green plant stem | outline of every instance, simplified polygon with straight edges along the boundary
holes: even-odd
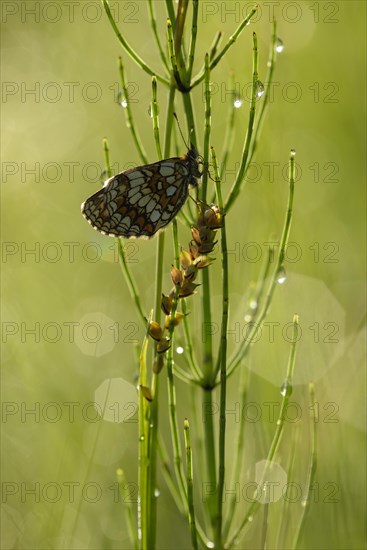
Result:
[[[217,49],[221,41],[223,35],[221,31],[219,31],[215,36],[212,43],[211,48],[210,46],[209,57],[209,58],[211,62],[214,58],[216,54]]]
[[[258,86],[258,55],[257,38],[256,33],[253,33],[253,72],[252,89],[250,107],[248,126],[243,150],[240,167],[225,204],[225,212],[227,213],[234,203],[240,191],[243,180],[246,174],[246,171],[248,167],[248,159],[254,126]]]
[[[112,15],[109,4],[108,0],[102,0],[102,3],[109,21],[114,31],[117,38],[122,46],[129,55],[134,62],[142,69],[151,76],[156,74],[142,59],[127,42],[120,32]],[[166,85],[169,85],[169,80],[162,76],[156,75],[158,80]]]
[[[197,150],[198,147],[198,143],[197,139],[195,117],[191,100],[191,96],[188,92],[182,95],[182,96],[187,126],[188,128],[190,145],[193,144]],[[187,206],[190,220],[189,221],[190,228],[195,223],[194,220],[195,218],[192,211],[191,205],[191,201],[187,201]],[[197,199],[198,197],[199,189],[197,188]]]
[[[279,446],[284,429],[286,415],[285,413],[292,390],[292,384],[295,365],[297,342],[299,339],[299,323],[298,316],[294,314],[293,323],[293,334],[285,381],[282,387],[282,398],[278,420],[277,419],[275,433],[267,456],[266,463],[260,482],[258,484],[261,490],[270,464],[272,461]],[[225,546],[225,548],[231,548],[235,543],[239,541],[245,529],[250,521],[252,520],[255,513],[259,508],[260,504],[260,500],[253,500],[252,504],[251,504],[236,533]]]
[[[129,490],[125,490],[127,486],[125,474],[122,468],[117,469],[117,476],[118,482],[120,486],[122,497],[127,516],[127,522],[129,537],[132,544],[135,550],[138,550],[139,546],[139,542],[137,536],[134,516],[132,506],[132,502]]]
[[[174,39],[172,25],[171,20],[167,18],[167,41],[169,54],[171,65],[172,73],[177,87],[179,91],[185,92],[187,91],[181,79],[181,78],[178,66],[177,61],[176,53],[174,45]]]
[[[110,161],[109,148],[108,141],[105,137],[103,140],[103,144],[105,160],[106,173],[108,178],[110,178],[112,175],[112,171],[110,163]]]
[[[206,202],[208,178],[209,152],[209,146],[211,130],[211,104],[210,81],[209,54],[205,54],[205,85],[204,89],[205,107],[204,135],[204,141],[203,156],[204,168],[201,185],[200,191],[200,198],[205,204]]]
[[[220,176],[222,182],[223,176],[225,172],[227,165],[230,151],[232,150],[234,138],[234,127],[235,113],[234,98],[230,101],[228,111],[225,138],[224,136],[223,148],[221,158],[222,160],[220,170]],[[235,79],[234,74],[232,72],[230,82],[230,89],[234,89],[235,85]]]
[[[192,453],[190,433],[189,423],[186,418],[184,422],[185,450],[186,450],[186,468],[187,490],[188,499],[189,519],[190,528],[191,534],[192,546],[194,550],[198,549],[197,535],[195,515],[194,505],[193,484],[193,476]]]
[[[231,479],[231,487],[235,487],[241,478],[242,464],[244,456],[244,446],[246,425],[245,414],[240,414],[240,422],[238,427],[237,444],[234,457],[234,462]],[[223,530],[223,539],[227,539],[232,523],[233,523],[236,511],[237,497],[236,493],[232,493],[230,499],[227,518]],[[241,369],[240,394],[240,402],[241,410],[243,410],[246,404],[248,383],[249,375],[245,376],[247,369]]]
[[[230,151],[232,150],[234,137],[234,128],[235,112],[234,101],[231,100],[229,103],[228,111],[226,128],[223,145],[221,158],[220,175],[220,179],[223,184],[223,178],[225,178],[225,173],[228,161]],[[234,79],[234,75],[232,72],[230,82],[230,89],[234,89],[235,85]],[[214,203],[216,195],[216,192],[214,188],[211,199],[211,202]]]
[[[187,515],[186,509],[183,506],[177,487],[177,484],[171,471],[169,463],[168,456],[164,443],[159,434],[158,436],[158,444],[159,454],[162,462],[163,470],[163,474],[166,480],[167,485],[175,502],[178,509],[186,519]],[[207,538],[201,526],[197,520],[196,522],[197,536],[199,539],[203,548],[205,548],[206,544]]]
[[[174,9],[173,0],[165,0],[167,12],[169,18],[173,26],[174,27],[175,27],[176,21],[176,17]]]
[[[248,164],[250,164],[257,148],[259,136],[262,128],[263,119],[267,109],[269,103],[271,90],[271,85],[273,78],[276,60],[276,41],[277,37],[276,32],[276,22],[274,19],[273,26],[273,33],[270,47],[268,60],[267,65],[267,72],[265,82],[265,92],[262,98],[261,105],[258,116],[253,138],[252,144],[251,151],[249,155]]]
[[[175,290],[170,317],[168,332],[168,336],[170,340],[170,347],[167,352],[167,365],[168,387],[169,414],[172,438],[175,471],[181,496],[183,502],[187,502],[187,496],[184,479],[181,447],[178,428],[176,404],[176,395],[173,370],[173,352],[174,344],[173,339],[175,326],[174,321],[176,313],[180,287],[177,283]],[[174,252],[176,267],[178,262],[178,244],[177,221],[173,220],[172,228],[173,227],[174,246],[175,252]]]
[[[175,503],[177,508],[184,517],[186,513],[182,501],[181,496],[177,488],[177,484],[171,469],[168,454],[164,442],[160,433],[158,433],[158,450],[162,465],[163,471],[163,475],[165,479],[168,488]]]
[[[130,129],[134,143],[141,160],[143,164],[147,164],[148,160],[140,138],[136,129],[134,119],[132,113],[128,96],[128,92],[126,84],[124,67],[121,56],[118,61],[121,85],[126,105],[124,109],[126,114],[126,125]]]
[[[237,444],[233,462],[234,462],[231,481],[231,487],[235,486],[236,482],[241,479],[241,473],[244,449],[244,439],[246,426],[245,415],[241,414],[240,421],[238,429]],[[250,311],[252,315],[250,322],[252,322],[257,312],[258,305],[261,301],[263,292],[265,287],[265,282],[267,279],[273,259],[273,250],[270,246],[267,260],[263,266],[257,282],[255,295],[256,307]],[[247,391],[249,383],[249,373],[245,377],[246,372],[250,373],[249,369],[242,368],[240,372],[241,377],[240,386],[240,402],[241,410],[244,410],[247,398]],[[235,516],[236,506],[236,495],[232,493],[228,509],[228,513],[224,528],[223,538],[226,540]]]
[[[230,47],[234,44],[239,36],[243,30],[248,24],[258,9],[255,7],[250,13],[240,24],[234,33],[232,34],[227,43],[218,54],[210,63],[210,70],[214,69],[214,68],[219,62],[226,53]],[[196,86],[204,79],[205,75],[205,68],[202,68],[198,75],[194,78],[192,82],[191,87],[192,88]]]
[[[214,533],[216,522],[216,491],[217,487],[216,466],[216,455],[214,431],[214,415],[216,411],[213,401],[213,387],[208,388],[202,387],[203,392],[202,397],[202,423],[204,434],[204,444],[206,468],[202,477],[204,481],[209,483],[210,489],[204,502],[206,505],[206,510],[209,517],[213,532]]]
[[[160,143],[159,122],[159,111],[157,99],[157,80],[154,75],[152,78],[152,105],[151,110],[153,122],[153,129],[156,147],[158,157],[161,161],[162,157],[162,152]]]
[[[185,54],[184,49],[184,37],[183,35],[185,23],[189,2],[189,0],[179,0],[178,3],[176,21],[174,28],[174,44],[180,77],[181,82],[186,81],[186,71],[184,57]]]
[[[282,234],[278,259],[269,284],[264,304],[261,311],[256,319],[256,322],[252,324],[247,336],[240,346],[234,357],[230,360],[228,370],[228,376],[230,376],[238,367],[245,355],[254,338],[262,324],[268,312],[277,283],[280,269],[283,267],[283,262],[290,231],[292,218],[293,206],[295,169],[294,164],[295,151],[291,150],[289,165],[289,188],[288,201],[285,221]]]
[[[150,508],[150,548],[155,548],[156,524],[156,514],[157,500],[155,496],[156,482],[157,450],[157,445],[159,418],[159,376],[153,367],[152,384],[152,390],[154,398],[151,406],[150,427],[150,469],[149,490],[147,494]],[[161,232],[158,237],[157,248],[156,270],[155,283],[155,301],[154,318],[156,322],[160,323],[161,317],[161,301],[162,291],[163,265],[165,238],[165,232]],[[169,156],[171,132],[172,130],[172,119],[174,107],[174,103],[175,91],[171,86],[170,88],[167,112],[164,153],[165,157]],[[153,117],[153,127],[159,127],[158,120],[158,114],[157,93],[153,83],[153,102],[155,105],[152,111]],[[155,133],[155,138],[158,155],[160,150],[159,139],[159,131]],[[153,363],[156,364],[160,360],[154,347],[154,354]]]
[[[161,59],[165,68],[169,71],[169,67],[164,50],[163,50],[157,29],[156,17],[155,16],[153,4],[153,0],[148,0],[148,4],[149,14],[151,25],[152,31],[158,48]]]
[[[202,291],[202,303],[204,327],[206,328],[205,333],[203,364],[203,368],[205,383],[212,382],[213,372],[212,344],[211,323],[212,317],[211,313],[210,292],[210,279],[209,270],[204,269],[202,275],[202,280],[203,284]],[[200,198],[205,204],[206,201],[208,175],[209,153],[209,144],[211,129],[211,106],[210,83],[209,57],[206,53],[205,60],[205,101],[204,144],[203,156],[204,168],[201,187]]]
[[[299,440],[300,426],[298,422],[294,426],[295,435],[292,439],[291,446],[289,454],[289,459],[288,464],[286,469],[287,475],[287,480],[293,480],[294,478],[296,452],[299,447]],[[285,541],[287,533],[290,529],[290,522],[286,521],[281,521],[279,524],[279,528],[276,541],[276,548],[285,548],[286,546]],[[289,502],[289,499],[282,499],[280,515],[281,518],[288,518],[292,512],[292,504],[294,503]]]
[[[228,268],[228,261],[226,229],[225,215],[222,219],[221,236],[222,274],[222,310],[221,333],[220,339],[221,343],[220,348],[220,410],[219,433],[219,463],[218,480],[217,503],[217,521],[216,544],[219,549],[222,545],[223,501],[223,496],[225,477],[225,444],[226,422],[226,408],[227,358],[227,335],[229,308],[229,291]],[[216,156],[214,148],[212,148],[212,157],[218,205],[221,213],[223,213],[223,203],[221,187]]]
[[[302,512],[300,521],[295,534],[292,547],[297,549],[304,526],[307,514],[310,508],[310,496],[316,473],[317,465],[317,429],[319,420],[318,415],[317,406],[315,399],[314,384],[310,382],[309,387],[310,406],[312,423],[311,426],[311,453],[308,474],[307,487],[306,496],[302,503],[303,512]]]
[[[269,504],[270,503],[266,502],[263,507],[263,517],[261,533],[260,549],[264,550],[266,547],[266,542],[268,530],[268,522],[269,508]]]
[[[149,504],[149,518],[150,522],[149,537],[149,550],[155,548],[156,528],[156,514],[157,500],[155,495],[156,483],[157,451],[157,443],[159,420],[159,376],[153,367],[152,382],[152,387],[153,401],[150,407],[149,436],[149,458],[150,462],[149,469],[149,477],[146,498]],[[156,286],[155,291],[155,299],[154,318],[156,322],[160,323],[161,313],[160,305],[162,290],[163,265],[165,234],[164,232],[158,235],[157,250],[156,271],[155,282]],[[153,364],[156,364],[158,360],[155,346],[154,351]]]
[[[121,238],[116,238],[117,242],[120,265],[126,282],[131,296],[135,305],[140,318],[145,326],[147,322],[147,319],[142,307],[140,297],[137,290],[137,286],[134,279],[129,267],[125,254],[124,249]]]
[[[193,0],[192,5],[193,3],[193,10],[191,30],[191,37],[189,49],[188,64],[187,74],[186,81],[186,86],[189,87],[191,79],[195,54],[196,43],[197,33],[197,26],[198,14],[199,0]]]
[[[142,347],[140,358],[139,387],[139,488],[138,511],[138,531],[140,542],[140,548],[143,550],[148,550],[149,533],[150,529],[149,518],[149,501],[147,497],[148,491],[148,477],[149,459],[148,455],[149,441],[149,422],[147,418],[148,410],[148,403],[142,392],[141,387],[147,386],[147,368],[146,359],[148,343],[148,333],[146,333]]]

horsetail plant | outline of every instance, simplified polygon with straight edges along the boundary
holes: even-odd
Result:
[[[181,99],[190,139],[189,152],[180,160],[202,168],[201,179],[194,200],[188,199],[185,207],[171,221],[173,248],[171,268],[165,259],[165,232],[159,232],[156,242],[155,298],[152,304],[144,305],[135,278],[126,259],[122,237],[116,234],[120,265],[139,318],[145,329],[145,337],[139,348],[139,446],[138,475],[139,485],[137,509],[126,507],[128,530],[132,547],[137,549],[152,550],[157,547],[157,472],[159,460],[162,473],[179,513],[186,519],[193,548],[234,548],[260,508],[261,500],[255,499],[247,511],[235,523],[236,501],[233,497],[226,506],[224,500],[225,481],[229,469],[226,463],[226,415],[227,381],[249,358],[257,327],[261,326],[269,311],[277,284],[285,276],[284,261],[292,220],[294,189],[294,150],[290,154],[289,195],[279,253],[266,290],[275,250],[271,249],[255,287],[256,307],[252,308],[250,318],[253,327],[245,341],[234,350],[228,347],[229,310],[231,294],[229,276],[231,267],[228,256],[228,216],[242,191],[250,163],[258,147],[260,133],[269,99],[269,91],[281,42],[277,35],[274,21],[265,87],[259,79],[258,47],[257,34],[253,33],[251,100],[239,168],[229,191],[224,198],[222,182],[235,134],[235,95],[230,105],[222,151],[219,156],[212,145],[213,111],[211,88],[211,73],[235,44],[256,13],[256,7],[244,18],[225,44],[221,47],[222,33],[218,32],[202,61],[202,68],[194,75],[197,42],[199,37],[198,20],[199,0],[192,0],[192,16],[189,24],[189,0],[178,0],[176,13],[173,0],[166,0],[167,22],[165,30],[160,28],[155,15],[155,2],[149,0],[147,5],[153,37],[162,66],[160,73],[152,69],[125,38],[114,19],[108,0],[102,0],[105,13],[118,40],[124,51],[150,79],[152,98],[150,108],[153,136],[159,161],[167,159],[174,163],[181,159],[170,158],[177,102]],[[221,264],[221,290],[220,341],[217,351],[210,333],[202,344],[202,350],[195,349],[195,332],[189,309],[190,300],[200,302],[202,322],[209,327],[213,320],[211,266],[217,255],[215,246],[218,239]],[[177,378],[201,392],[203,412],[213,410],[214,397],[219,394],[220,409],[218,426],[212,414],[208,414],[200,432],[194,412],[187,411],[183,422],[179,421],[176,386]],[[284,429],[284,411],[290,396],[295,363],[298,319],[295,315],[293,322],[294,332],[282,395],[280,414],[267,459],[269,465],[276,454]],[[149,168],[148,157],[138,131],[130,101],[123,59],[119,56],[118,65],[121,86],[120,99],[139,159]],[[169,455],[159,422],[165,412],[161,407],[161,376],[167,376],[168,412],[173,460]],[[240,478],[243,449],[245,420],[241,418],[237,444],[234,448],[232,476]],[[202,82],[204,87],[204,109],[196,119],[191,91]],[[311,459],[308,478],[310,490],[316,466],[316,432],[314,419]],[[191,239],[185,248],[181,248],[178,221],[191,228]],[[161,143],[160,98],[167,92],[167,106],[163,138]],[[181,364],[175,350],[176,335],[185,343],[186,365]],[[212,490],[205,501],[200,496],[199,479],[208,479]],[[104,140],[103,144],[107,176],[112,180],[108,142]],[[163,292],[163,275],[169,268],[173,287]],[[126,483],[124,469],[116,470],[123,495]],[[244,403],[248,389],[244,378],[240,386],[240,400]],[[191,31],[188,51],[185,46],[185,27]],[[203,126],[203,141],[200,147],[198,119]],[[296,545],[304,520],[303,512],[295,538]],[[204,465],[205,475],[196,469],[199,464]],[[313,386],[310,386],[310,401],[314,403]],[[262,530],[262,541],[266,543],[266,530]],[[262,481],[266,483],[266,469]]]

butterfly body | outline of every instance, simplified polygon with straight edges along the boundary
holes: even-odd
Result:
[[[109,236],[130,238],[134,237],[149,238],[153,236],[171,222],[185,203],[189,193],[189,185],[198,186],[197,180],[201,175],[199,170],[198,153],[192,145],[184,157],[175,157],[127,170],[106,180],[103,187],[84,202],[81,207],[82,213],[89,223],[98,231]]]

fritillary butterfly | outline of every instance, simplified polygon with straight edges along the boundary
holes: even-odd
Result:
[[[178,213],[184,204],[189,194],[189,185],[198,186],[197,180],[201,175],[198,162],[199,154],[192,145],[185,156],[166,159],[152,164],[144,165],[122,172],[106,180],[103,187],[84,202],[81,206],[82,213],[93,228],[106,235],[117,237],[124,237],[151,238],[160,230],[167,226]]]

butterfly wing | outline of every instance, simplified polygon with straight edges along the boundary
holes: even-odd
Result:
[[[111,236],[136,237],[150,238],[158,231],[166,226],[177,214],[187,199],[188,193],[188,188],[191,178],[189,166],[185,158],[172,158],[128,170],[108,179],[100,190],[86,200],[82,205],[82,212],[84,216],[93,227],[100,232]]]

